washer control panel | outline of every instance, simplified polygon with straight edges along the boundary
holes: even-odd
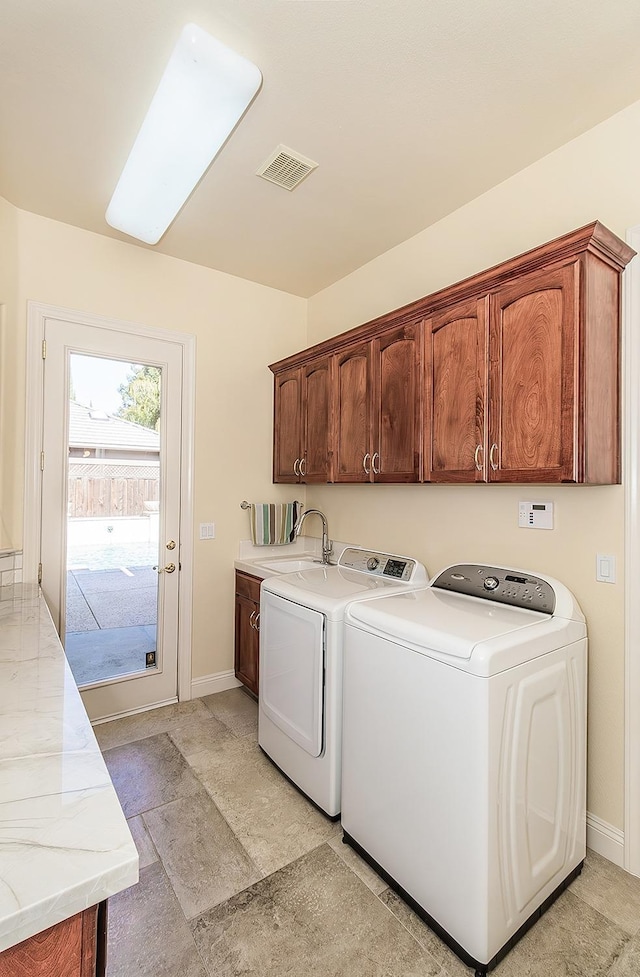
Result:
[[[415,560],[376,551],[371,551],[353,548],[346,548],[340,557],[338,565],[342,567],[367,573],[371,575],[394,579],[405,582],[410,581],[417,565]]]
[[[436,588],[551,614],[554,613],[556,600],[554,588],[543,578],[521,571],[475,564],[459,564],[446,569],[434,579],[432,586]]]

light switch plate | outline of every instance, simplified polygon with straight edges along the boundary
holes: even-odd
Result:
[[[601,582],[612,583],[616,583],[616,559],[614,555],[609,555],[597,554],[596,561],[596,580]]]
[[[200,540],[207,540],[215,538],[215,523],[201,523],[199,529],[200,527],[200,534],[199,536]]]

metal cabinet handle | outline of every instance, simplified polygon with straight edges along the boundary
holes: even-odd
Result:
[[[478,471],[482,471],[483,468],[483,464],[480,460],[480,454],[483,448],[482,444],[478,444],[476,447],[474,456],[475,466]]]
[[[380,474],[380,468],[376,466],[376,458],[380,459],[380,457],[379,452],[375,451],[373,455],[372,460],[372,466],[374,474]]]
[[[307,476],[306,475],[306,458],[302,458],[299,462],[299,474],[303,477]]]
[[[255,627],[254,622],[254,617],[257,613],[255,609],[251,612],[250,619],[250,627],[253,628]]]
[[[490,464],[493,471],[496,471],[498,468],[498,463],[494,459],[494,451],[498,452],[498,446],[495,442],[491,446],[489,460],[490,458]]]
[[[260,619],[260,612],[258,612],[254,623],[254,627],[256,631],[259,631],[260,629],[259,623]]]
[[[300,459],[297,458],[294,463],[293,466],[294,473],[296,476],[300,476],[300,472],[299,467],[300,463]]]
[[[363,469],[365,474],[369,475],[371,471],[371,469],[367,467],[367,461],[370,457],[370,453],[368,452],[364,455],[363,462]]]

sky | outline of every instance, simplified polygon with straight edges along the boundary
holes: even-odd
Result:
[[[77,354],[70,354],[71,381],[76,401],[84,406],[91,406],[111,414],[116,412],[123,402],[117,388],[126,382],[135,365],[123,361]]]

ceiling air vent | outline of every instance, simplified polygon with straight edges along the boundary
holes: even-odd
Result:
[[[257,175],[269,181],[290,191],[296,188],[319,164],[307,158],[283,145],[279,145],[276,149],[265,161],[256,172]]]

